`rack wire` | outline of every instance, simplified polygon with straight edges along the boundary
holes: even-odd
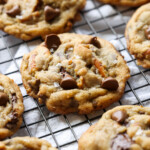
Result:
[[[103,110],[98,111],[89,115],[79,115],[77,114],[61,115],[50,112],[46,109],[45,105],[40,105],[37,101],[32,98],[28,96],[23,86],[20,73],[20,65],[24,54],[29,52],[34,49],[35,46],[42,42],[42,38],[37,38],[26,42],[0,31],[0,72],[8,76],[13,79],[19,86],[23,95],[25,108],[25,111],[23,115],[23,123],[21,127],[17,133],[12,137],[19,136],[34,136],[39,138],[48,140],[52,145],[56,147],[60,150],[77,150],[78,144],[78,140],[83,132],[87,130],[90,126],[98,120],[105,111],[119,105],[125,105],[130,104],[135,105],[150,106],[150,69],[144,69],[141,67],[136,65],[136,61],[134,57],[130,55],[126,48],[126,44],[124,36],[124,32],[126,24],[135,10],[135,8],[119,7],[103,4],[94,0],[88,0],[85,9],[81,12],[82,20],[74,25],[72,32],[75,32],[81,34],[86,34],[98,36],[107,40],[113,43],[117,49],[124,57],[130,69],[131,73],[131,77],[127,83],[124,96],[121,100],[115,103],[109,107]]]

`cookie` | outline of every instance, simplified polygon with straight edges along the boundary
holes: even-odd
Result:
[[[150,128],[149,130],[150,122],[150,108],[146,108],[139,106],[120,106],[108,111],[107,111],[97,123],[89,128],[81,137],[79,141],[79,150],[149,150],[150,148]]]
[[[127,6],[136,7],[149,2],[149,0],[98,0],[104,3],[109,4],[123,6]]]
[[[13,80],[4,75],[0,74],[0,140],[1,140],[14,134],[18,129],[21,125],[22,121],[22,114],[24,109],[23,102],[23,98],[19,88],[14,82]]]
[[[15,0],[15,4],[13,0],[0,0],[0,29],[6,32],[24,40],[29,40],[42,35],[43,39],[46,35],[53,33],[60,33],[68,31],[72,28],[73,23],[78,20],[79,20],[79,10],[83,9],[85,5],[86,0],[33,0]]]
[[[53,148],[50,143],[46,142],[48,141],[43,140],[33,137],[17,137],[15,138],[14,138],[0,142],[0,149],[3,150],[56,150],[56,148]]]
[[[87,114],[92,112],[92,111],[104,108],[108,106],[114,102],[119,100],[124,92],[125,84],[128,78],[130,77],[129,70],[123,58],[115,49],[110,43],[104,40],[99,38],[86,35],[81,35],[70,33],[56,35],[52,34],[47,36],[45,42],[38,46],[33,51],[28,54],[24,55],[21,67],[22,80],[28,94],[33,97],[46,104],[47,108],[51,111],[61,114],[65,114],[73,112],[77,112],[80,114]]]
[[[145,5],[144,5],[137,10],[133,15],[128,23],[126,28],[125,33],[127,44],[128,49],[131,54],[134,55],[137,61],[137,64],[142,66],[145,68],[150,68],[150,3],[149,3]]]

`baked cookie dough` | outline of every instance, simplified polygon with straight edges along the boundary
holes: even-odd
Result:
[[[14,82],[13,80],[4,75],[0,74],[0,140],[4,139],[5,138],[10,136],[16,132],[21,125],[22,121],[22,114],[24,109],[23,102],[23,98],[19,88]]]
[[[78,20],[79,20],[79,10],[83,9],[85,5],[86,0],[15,0],[15,4],[13,0],[0,0],[0,29],[1,29],[6,32],[24,40],[29,40],[34,38],[38,36],[42,36],[43,38],[47,35],[53,33],[60,33],[68,31],[72,28],[73,23]]]
[[[81,137],[79,141],[79,150],[149,150],[150,148],[150,127],[149,129],[150,123],[150,108],[146,108],[139,106],[120,106],[108,111],[107,111],[97,123],[89,128]]]
[[[123,6],[127,6],[136,7],[149,2],[149,0],[98,0],[104,3],[115,5]]]
[[[128,49],[130,53],[134,55],[137,60],[137,64],[142,66],[145,68],[150,68],[150,3],[144,5],[137,10],[133,15],[127,25],[125,33],[127,44]]]
[[[86,35],[81,35],[70,33],[55,35],[48,35],[44,43],[35,48],[33,51],[28,54],[24,55],[21,67],[22,80],[28,94],[33,97],[46,104],[47,108],[51,111],[58,113],[63,114],[74,112],[78,112],[80,114],[87,114],[92,112],[92,111],[104,108],[108,106],[114,102],[119,100],[124,92],[125,84],[128,78],[130,77],[129,70],[123,58],[115,49],[109,42],[99,38]]]
[[[14,138],[0,142],[0,149],[3,150],[56,150],[56,148],[53,148],[50,143],[46,142],[48,141],[43,140],[33,137],[17,137],[15,138]]]

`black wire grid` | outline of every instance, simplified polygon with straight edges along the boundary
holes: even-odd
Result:
[[[41,43],[42,39],[38,38],[26,42],[0,31],[0,72],[6,75],[15,80],[15,82],[19,85],[23,95],[24,99],[25,111],[23,115],[23,123],[21,127],[17,133],[12,137],[19,136],[32,136],[48,140],[52,145],[56,147],[60,150],[77,150],[78,144],[78,140],[83,132],[84,132],[94,123],[98,120],[105,111],[115,106],[128,104],[148,106],[150,105],[150,69],[144,69],[136,65],[136,61],[133,56],[129,54],[126,48],[126,44],[124,34],[125,27],[128,20],[135,10],[136,9],[130,8],[124,8],[107,5],[98,2],[93,0],[88,0],[85,9],[81,12],[82,20],[74,25],[72,32],[83,34],[95,35],[110,41],[116,46],[118,50],[124,57],[130,69],[131,73],[131,77],[127,83],[124,96],[120,101],[115,103],[105,110],[101,110],[96,112],[89,115],[80,115],[76,114],[62,115],[52,113],[48,111],[44,105],[40,105],[38,102],[27,95],[22,83],[20,72],[19,70],[23,55],[34,49],[35,46]]]

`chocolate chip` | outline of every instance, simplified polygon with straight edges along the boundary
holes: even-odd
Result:
[[[6,2],[6,0],[0,0],[0,4],[5,4]]]
[[[115,79],[111,77],[109,77],[105,79],[102,81],[102,83],[101,87],[105,89],[112,90],[117,90],[119,86],[118,81]]]
[[[10,17],[15,17],[15,16],[20,14],[21,11],[19,6],[17,6],[19,5],[15,6],[11,9],[7,11],[6,10],[7,15],[12,16]]]
[[[68,74],[66,72],[63,78],[60,83],[60,86],[64,89],[72,89],[77,88],[77,84],[74,78]]]
[[[93,37],[90,42],[91,45],[92,43],[95,47],[100,48],[101,48],[100,42],[97,40],[97,37]]]
[[[113,139],[111,147],[111,150],[130,150],[131,146],[131,145],[133,142],[132,141],[126,133],[122,134],[119,134]]]
[[[150,40],[150,25],[145,31],[145,35],[148,40]]]
[[[57,50],[61,43],[60,39],[57,35],[53,34],[51,34],[47,36],[46,35],[45,44],[48,49],[52,49]]]
[[[8,95],[3,92],[0,92],[0,106],[5,106],[9,100],[9,97],[7,96]]]
[[[56,17],[60,14],[60,10],[59,9],[55,9],[49,6],[45,6],[44,11],[45,16],[45,20],[48,22],[55,18]]]
[[[111,117],[111,118],[119,123],[124,123],[125,119],[127,118],[127,114],[125,110],[121,110],[114,112]]]

